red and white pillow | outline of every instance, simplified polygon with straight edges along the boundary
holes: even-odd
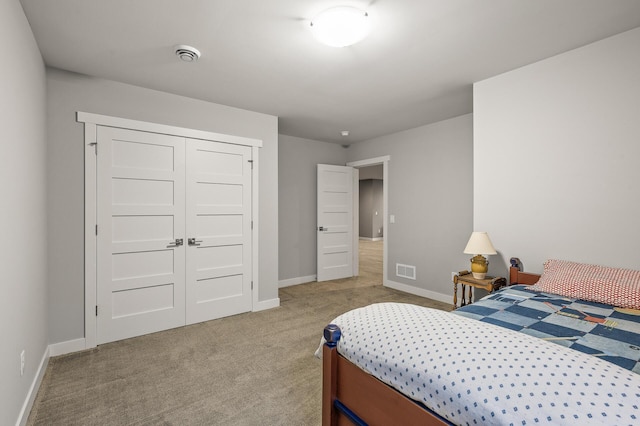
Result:
[[[535,286],[543,292],[552,293],[564,296],[597,302],[624,308],[640,309],[640,271],[602,266],[551,259],[545,262],[543,274]]]

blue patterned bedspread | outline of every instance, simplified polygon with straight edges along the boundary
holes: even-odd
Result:
[[[453,313],[517,331],[577,350],[603,359],[636,373],[640,374],[640,311],[617,308],[607,305],[535,291],[528,286],[516,285],[491,294],[473,304],[458,309]]]

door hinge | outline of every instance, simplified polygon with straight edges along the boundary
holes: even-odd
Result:
[[[253,160],[248,160],[248,161],[251,165],[251,169],[253,169]]]
[[[98,151],[97,146],[98,146],[97,142],[90,142],[89,144],[90,146],[94,146],[95,151],[95,155],[97,155]]]
[[[98,305],[96,305],[95,308],[95,315],[98,316]]]
[[[251,282],[251,290],[253,290],[254,286],[254,284],[252,280]]]
[[[96,223],[95,228],[95,234],[97,237],[98,233],[98,226]]]
[[[253,230],[254,224],[253,226],[253,221],[251,221],[251,230]]]

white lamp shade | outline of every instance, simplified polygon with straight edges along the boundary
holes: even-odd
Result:
[[[464,250],[464,254],[474,254],[495,255],[497,253],[487,233],[488,232],[478,232],[474,231],[471,236]]]
[[[328,9],[316,16],[311,23],[311,28],[314,35],[319,41],[330,46],[337,47],[345,47],[357,43],[366,37],[369,32],[369,21],[367,13],[359,9],[345,6],[341,6]]]

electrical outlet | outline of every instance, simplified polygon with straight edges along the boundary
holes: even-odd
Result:
[[[22,377],[24,373],[25,363],[25,350],[22,350],[21,354],[20,355],[20,374]]]

